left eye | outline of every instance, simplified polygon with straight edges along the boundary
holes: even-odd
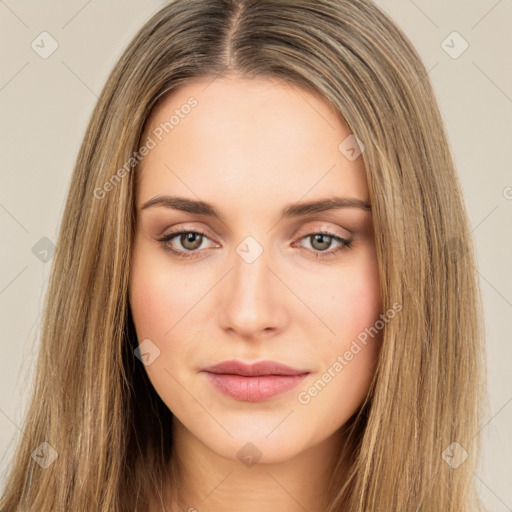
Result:
[[[319,232],[317,233],[311,233],[301,238],[301,240],[307,239],[312,247],[312,249],[317,255],[317,257],[327,257],[337,253],[345,248],[349,248],[353,240],[349,240],[329,232]],[[327,251],[327,249],[331,246],[333,241],[338,242],[339,246],[335,249]]]
[[[205,239],[209,239],[205,232],[198,231],[181,231],[166,235],[158,240],[166,251],[171,253],[181,258],[197,257],[195,255]],[[300,238],[300,241],[305,240],[310,240],[311,249],[301,246],[304,249],[315,254],[317,258],[325,258],[333,255],[351,246],[352,241],[329,232],[318,232],[310,233]],[[176,249],[171,242],[179,236],[179,242],[185,250]],[[333,241],[338,242],[339,246],[332,250],[326,250],[332,245]]]

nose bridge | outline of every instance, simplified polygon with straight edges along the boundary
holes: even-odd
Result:
[[[264,241],[258,241],[254,236],[250,235],[245,237],[235,249],[236,254],[233,259],[234,269],[232,280],[234,281],[233,286],[233,294],[244,300],[256,301],[265,299],[269,299],[270,277],[268,251],[263,245]]]
[[[276,295],[275,286],[279,286],[279,282],[273,278],[272,264],[269,258],[269,253],[255,237],[247,236],[235,249],[233,256],[233,269],[228,280],[229,284],[223,298],[222,310],[221,314],[224,327],[231,328],[246,336],[253,336],[266,329],[278,327],[282,317]]]

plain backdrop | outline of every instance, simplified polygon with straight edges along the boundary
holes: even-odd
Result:
[[[0,269],[1,350],[0,367],[0,487],[18,439],[24,434],[20,429],[32,382],[40,329],[41,309],[51,265],[51,248],[56,239],[73,166],[91,112],[110,70],[134,34],[165,2],[153,0],[124,1],[100,0],[32,1],[0,0],[0,118],[0,220],[1,236]],[[512,316],[512,179],[510,150],[512,139],[512,0],[382,0],[378,2],[408,35],[422,57],[437,95],[462,185],[477,248],[478,264],[486,316],[489,412],[482,426],[483,452],[481,465],[475,474],[480,494],[490,512],[512,511],[512,377],[511,373],[512,349],[509,321]]]

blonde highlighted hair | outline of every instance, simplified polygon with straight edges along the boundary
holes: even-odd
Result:
[[[245,78],[278,77],[320,96],[344,120],[362,143],[373,219],[384,312],[399,302],[403,311],[385,326],[376,374],[366,400],[350,423],[350,435],[344,453],[350,460],[349,476],[340,484],[333,473],[331,512],[471,512],[482,510],[473,481],[479,450],[479,431],[484,397],[484,334],[479,284],[475,273],[476,261],[467,214],[442,120],[425,66],[406,36],[382,10],[369,0],[174,0],[155,14],[133,38],[110,74],[92,114],[72,175],[46,299],[34,389],[0,504],[4,512],[24,510],[120,511],[146,511],[152,496],[161,496],[164,483],[177,477],[171,445],[171,413],[155,392],[134,352],[137,345],[128,299],[129,265],[135,226],[134,203],[137,169],[130,170],[101,198],[97,193],[140,147],[144,124],[161,96],[192,80],[235,73]],[[57,451],[59,457],[45,470],[30,455],[44,441]],[[468,458],[460,465],[452,464],[454,450]]]

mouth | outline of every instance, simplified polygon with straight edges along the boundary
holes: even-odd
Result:
[[[224,362],[202,369],[209,381],[218,391],[231,398],[251,402],[264,401],[291,390],[306,378],[311,372],[306,369],[294,368],[275,361],[263,361],[251,364],[233,360]]]

